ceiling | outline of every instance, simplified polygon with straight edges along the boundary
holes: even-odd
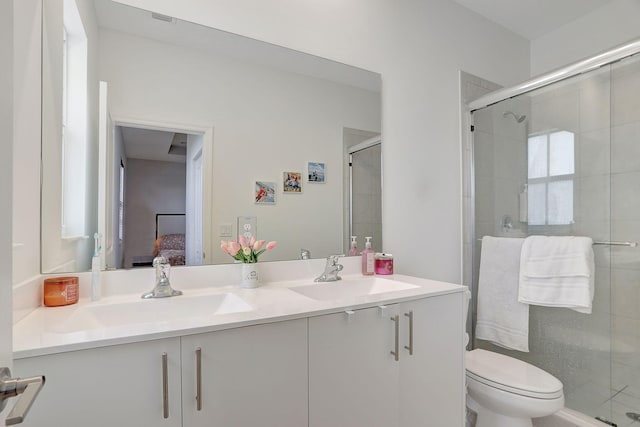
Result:
[[[125,153],[127,158],[184,163],[186,162],[186,153],[187,135],[178,133],[121,126],[122,138],[125,149]]]
[[[533,40],[601,7],[615,0],[452,0],[457,3],[516,33],[529,40]]]

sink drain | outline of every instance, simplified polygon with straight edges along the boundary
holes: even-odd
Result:
[[[627,412],[626,415],[629,419],[636,421],[640,421],[640,414],[638,413],[631,412]]]

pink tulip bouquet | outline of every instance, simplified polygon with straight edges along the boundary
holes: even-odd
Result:
[[[227,253],[236,260],[240,261],[243,263],[258,263],[258,258],[262,253],[275,247],[277,242],[273,241],[266,243],[266,240],[256,240],[253,236],[249,241],[242,235],[238,237],[238,242],[232,241],[222,241],[220,246],[223,252]]]

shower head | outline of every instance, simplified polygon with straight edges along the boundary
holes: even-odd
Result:
[[[510,111],[507,111],[503,113],[503,117],[505,117],[505,118],[510,115],[513,116],[517,123],[521,123],[526,119],[526,115],[517,115],[514,113]]]

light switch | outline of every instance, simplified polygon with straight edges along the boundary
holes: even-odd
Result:
[[[228,224],[227,223],[223,224],[219,224],[219,237],[224,237],[229,238],[233,236],[233,228],[232,224]]]

